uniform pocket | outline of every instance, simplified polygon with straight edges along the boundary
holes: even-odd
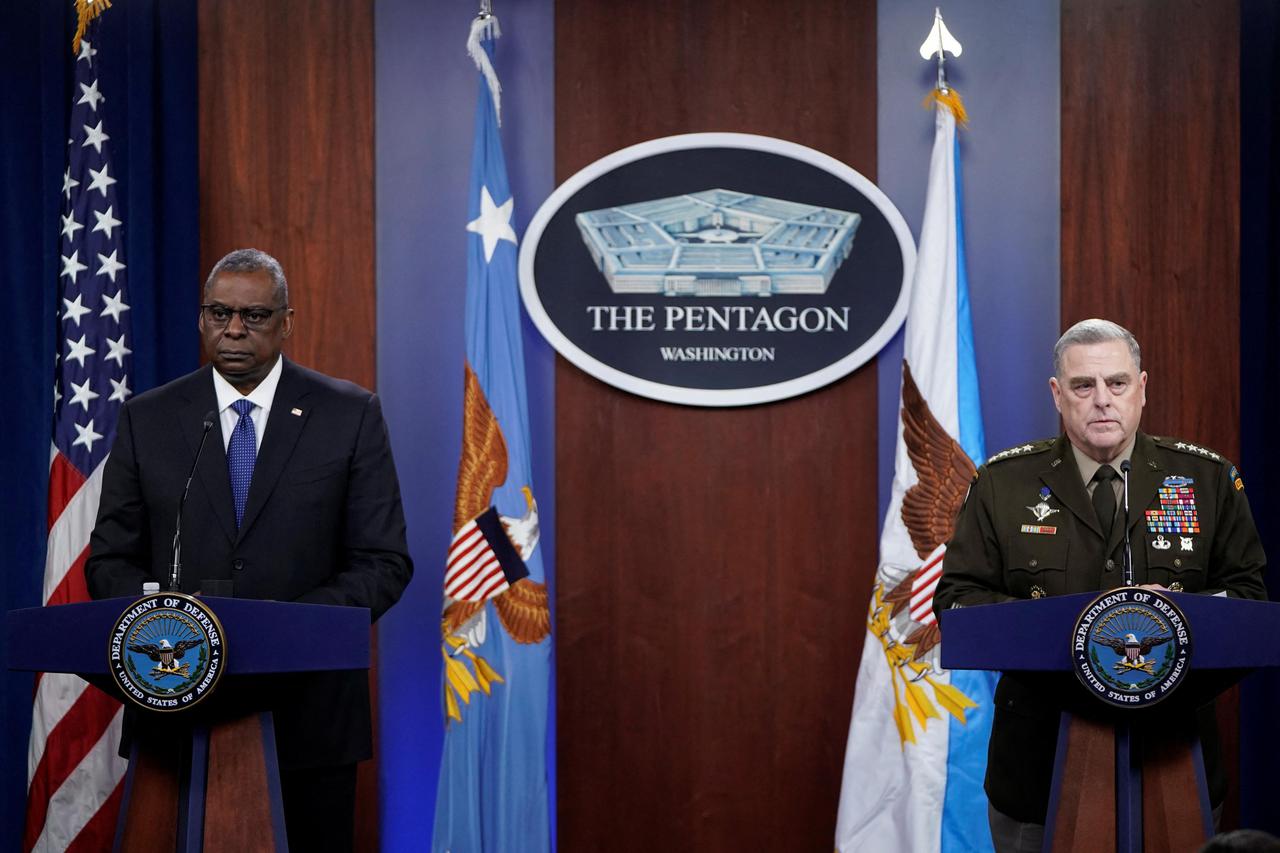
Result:
[[[1146,537],[1144,544],[1147,560],[1146,582],[1194,593],[1204,587],[1206,571],[1204,557],[1198,552],[1201,547],[1207,547],[1198,535],[1187,536],[1174,533]]]
[[[1011,544],[1008,570],[1010,594],[1022,598],[1030,598],[1064,594],[1069,541],[1065,535],[1017,534]]]

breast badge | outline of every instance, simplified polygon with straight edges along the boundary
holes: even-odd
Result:
[[[1148,532],[1186,534],[1200,532],[1193,482],[1192,478],[1180,476],[1171,476],[1166,478],[1158,491],[1160,509],[1148,509],[1145,514]]]
[[[1027,509],[1031,511],[1037,521],[1042,522],[1051,515],[1060,511],[1058,509],[1050,507],[1047,501],[1051,494],[1050,490],[1046,487],[1042,487],[1039,494],[1039,502],[1033,506],[1028,506]]]
[[[1080,682],[1101,701],[1117,707],[1145,707],[1163,700],[1180,684],[1188,671],[1192,647],[1190,632],[1183,613],[1171,599],[1153,590],[1127,587],[1104,593],[1087,606],[1077,621],[1072,636],[1073,667]]]
[[[217,685],[225,668],[225,637],[221,624],[211,610],[197,598],[179,593],[153,593],[137,600],[120,616],[111,632],[108,650],[111,676],[125,697],[140,707],[157,711],[176,711],[191,707],[209,695]]]

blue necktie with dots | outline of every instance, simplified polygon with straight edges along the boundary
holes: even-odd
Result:
[[[256,405],[246,398],[233,402],[232,407],[239,416],[230,438],[227,450],[228,467],[233,496],[237,530],[242,522],[256,457],[256,445],[254,424],[249,414]]]

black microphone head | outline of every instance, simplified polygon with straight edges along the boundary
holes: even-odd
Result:
[[[1126,459],[1121,462],[1120,469],[1122,473],[1128,474],[1131,469],[1131,465],[1130,460]]]
[[[217,418],[217,412],[214,410],[210,410],[203,416],[203,429],[208,430],[212,428]]]

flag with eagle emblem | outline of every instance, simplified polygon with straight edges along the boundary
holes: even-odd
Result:
[[[951,672],[940,668],[939,630],[931,606],[955,518],[984,449],[961,223],[962,198],[956,120],[964,111],[954,90],[936,93],[936,127],[918,255],[906,324],[893,488],[880,542],[880,561],[868,612],[868,632],[859,669],[845,761],[836,836],[836,850],[978,851],[991,849],[983,787],[995,675],[982,672]]]
[[[458,471],[452,541],[446,560],[441,652],[444,661],[443,696],[446,725],[435,814],[433,850],[454,853],[518,850],[536,853],[550,849],[549,808],[546,753],[551,646],[549,601],[539,541],[538,510],[531,482],[530,436],[516,271],[516,236],[512,222],[513,207],[498,130],[499,85],[492,64],[492,41],[498,35],[497,18],[484,13],[473,23],[467,49],[481,71],[476,118],[467,224],[467,274],[462,452]]]

